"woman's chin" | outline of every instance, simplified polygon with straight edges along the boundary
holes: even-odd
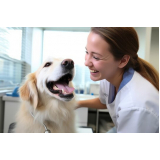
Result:
[[[94,76],[90,75],[90,79],[94,81],[98,81],[101,80],[101,76]]]

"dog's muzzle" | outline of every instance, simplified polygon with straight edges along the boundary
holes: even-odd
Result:
[[[51,81],[47,82],[47,87],[51,93],[56,94],[58,94],[58,96],[66,100],[70,100],[74,97],[73,93],[74,89],[73,87],[69,87],[69,83],[73,78],[73,74],[74,64],[73,60],[69,59],[66,59],[61,62],[61,66],[63,69],[62,77],[61,77],[56,81]]]
[[[69,59],[66,59],[62,61],[61,66],[66,69],[69,69],[70,70],[74,68],[74,64],[73,60]]]

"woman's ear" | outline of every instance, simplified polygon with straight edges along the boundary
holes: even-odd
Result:
[[[36,80],[35,73],[32,73],[28,75],[26,80],[23,85],[19,88],[19,91],[21,99],[25,101],[29,101],[34,107],[35,108],[37,107],[38,103],[38,94],[36,84]]]
[[[123,68],[128,64],[130,57],[129,55],[124,55],[120,61],[119,68]]]

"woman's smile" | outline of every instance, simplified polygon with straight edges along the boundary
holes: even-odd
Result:
[[[97,73],[99,71],[93,70],[90,69],[90,72],[93,73]]]
[[[99,72],[93,73],[91,71],[91,74],[92,76],[97,77],[99,74]]]

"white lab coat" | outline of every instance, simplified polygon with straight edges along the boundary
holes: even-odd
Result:
[[[115,98],[114,97],[115,93],[115,89],[113,85],[111,84],[106,80],[101,80],[100,85],[100,94],[99,98],[101,102],[101,103],[106,104],[107,107],[110,115],[116,127],[117,131],[117,133],[154,133],[159,132],[159,93],[157,89],[148,81],[144,78],[137,72],[131,68],[126,72],[124,73],[122,82],[121,83],[119,89]]]

